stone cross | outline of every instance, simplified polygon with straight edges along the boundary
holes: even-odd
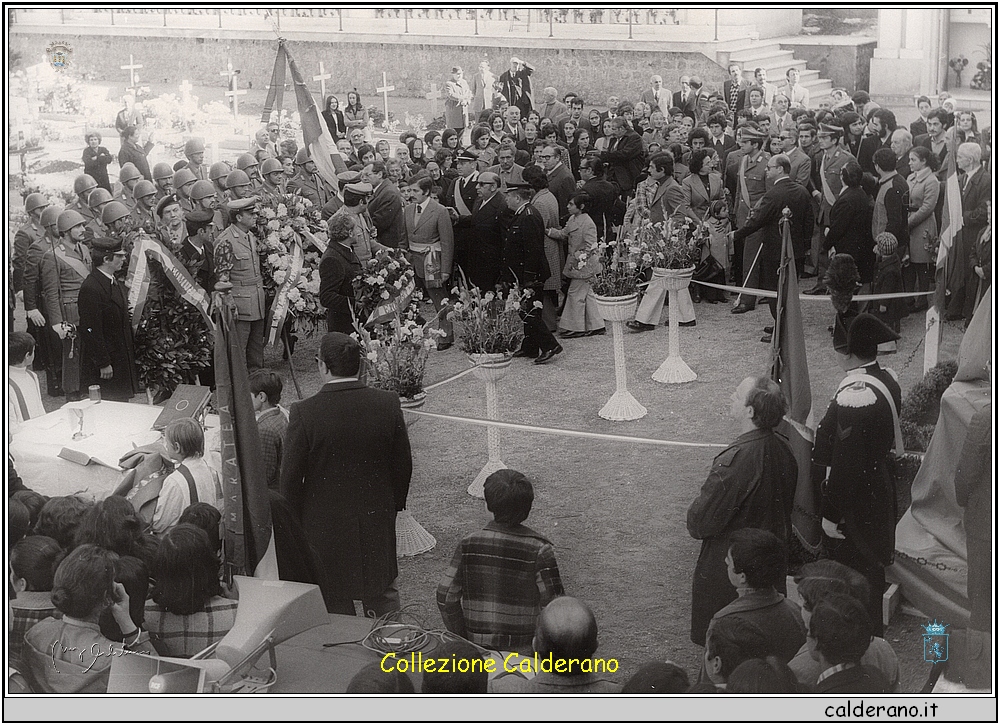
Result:
[[[130,53],[130,63],[127,65],[120,66],[120,69],[129,71],[130,77],[130,81],[129,88],[135,90],[138,79],[138,77],[135,71],[144,67],[143,65],[134,63],[134,56]]]
[[[394,86],[387,83],[387,74],[383,70],[382,75],[382,87],[376,88],[376,92],[383,95],[385,124],[388,128],[389,121],[388,114],[388,92],[395,90]]]
[[[325,72],[324,64],[320,60],[319,67],[319,74],[312,77],[313,81],[319,81],[321,86],[321,103],[325,105],[326,93],[326,80],[332,79],[332,74]]]
[[[182,82],[179,87],[179,89],[182,95],[182,101],[186,103],[190,100],[191,94],[192,89],[193,91],[193,86],[190,81],[185,79]]]
[[[441,97],[441,88],[438,87],[436,83],[430,83],[430,91],[425,96],[426,99],[431,102],[431,108],[432,112],[431,114],[432,120],[437,111],[437,102]]]
[[[238,78],[239,70],[234,70],[230,59],[227,59],[227,71],[220,71],[220,76],[227,76],[229,79],[230,90],[224,94],[231,99],[234,119],[239,120],[238,109],[238,96],[245,95],[248,91],[238,89]]]

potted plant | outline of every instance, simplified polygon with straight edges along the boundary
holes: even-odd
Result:
[[[402,408],[416,408],[423,404],[426,397],[423,387],[427,359],[430,351],[436,344],[436,338],[444,333],[439,330],[433,329],[427,324],[421,325],[411,318],[397,316],[389,323],[376,325],[370,330],[361,325],[356,325],[357,335],[364,352],[368,383],[373,387],[393,392],[399,395]]]

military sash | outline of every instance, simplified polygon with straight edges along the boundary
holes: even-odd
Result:
[[[749,157],[744,156],[741,160],[739,172],[739,190],[741,195],[741,199],[748,209],[752,209],[751,201],[748,189],[746,183],[746,171],[748,167]]]
[[[904,451],[904,446],[899,415],[893,398],[889,391],[882,381],[871,375],[864,373],[850,373],[842,382],[838,392],[855,383],[860,382],[869,384],[881,393],[887,401],[893,416],[895,443],[894,452],[898,455],[903,455]]]
[[[90,270],[84,261],[71,257],[67,254],[62,246],[57,246],[54,250],[55,255],[59,258],[59,260],[75,271],[82,279],[86,279],[90,275]]]
[[[824,152],[821,164],[821,179],[824,198],[828,206],[832,207],[836,200],[836,196],[829,184],[825,173],[826,167],[826,162],[827,158]]]

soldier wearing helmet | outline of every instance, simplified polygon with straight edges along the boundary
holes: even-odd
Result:
[[[126,254],[130,255],[136,240],[138,230],[133,217],[128,208],[120,202],[112,200],[104,208],[102,212],[102,222],[108,231],[108,235],[120,241]],[[123,282],[127,268],[127,264],[120,269],[119,274]]]
[[[135,204],[134,189],[137,182],[142,179],[142,175],[132,162],[128,162],[121,169],[119,173],[119,180],[121,183],[121,191],[119,195],[118,200],[125,204],[130,210],[134,208]]]
[[[91,255],[85,243],[87,218],[70,208],[60,214],[55,222],[60,242],[51,246],[43,255],[40,270],[43,305],[50,328],[62,341],[62,390],[69,399],[78,399],[80,387],[79,372],[79,356],[74,339],[76,327],[80,322],[77,304],[80,286],[92,269]]]
[[[90,195],[98,186],[96,181],[90,176],[86,174],[81,174],[74,179],[74,192],[78,198],[67,208],[82,215],[88,221],[93,218],[93,214],[88,203]]]
[[[190,196],[194,212],[201,211],[212,213],[213,217],[212,225],[213,238],[225,228],[224,220],[214,186],[211,181],[199,180],[191,188]]]
[[[91,193],[88,202],[94,218],[87,223],[87,227],[91,239],[102,236],[106,236],[106,229],[102,219],[103,211],[106,205],[112,201],[112,194],[105,189],[100,187]]]
[[[32,242],[27,249],[23,273],[23,299],[27,322],[27,330],[36,341],[35,368],[45,368],[47,381],[46,389],[49,395],[56,395],[61,388],[61,351],[56,337],[46,323],[46,312],[41,293],[41,261],[45,253],[58,243],[57,219],[62,210],[59,206],[49,205],[40,212],[39,225],[43,231],[42,236]]]
[[[136,203],[132,211],[133,220],[138,228],[142,228],[147,234],[156,235],[156,221],[154,217],[157,202],[156,189],[152,182],[142,179],[135,186],[133,191]]]
[[[176,171],[173,175],[173,186],[175,190],[183,212],[192,211],[194,207],[190,198],[190,193],[191,189],[198,179],[194,176],[196,175],[186,166]]]
[[[298,194],[307,199],[315,206],[321,208],[336,194],[319,174],[315,162],[310,158],[307,150],[303,148],[298,151],[295,158],[295,162],[298,172],[287,184],[288,192]]]
[[[16,232],[14,240],[13,271],[13,280],[15,293],[22,291],[24,267],[28,248],[36,241],[42,238],[45,232],[40,222],[41,214],[49,204],[46,198],[41,193],[30,193],[25,199],[24,209],[28,216],[28,222]]]
[[[163,162],[159,162],[153,167],[152,178],[150,179],[156,187],[157,193],[157,202],[166,196],[174,193],[173,178],[174,172],[170,164]]]
[[[185,168],[190,170],[195,176],[197,180],[208,180],[208,168],[203,164],[205,152],[205,145],[203,139],[195,137],[187,140],[184,149],[185,156],[189,162]]]
[[[246,153],[241,155],[237,158],[236,167],[237,169],[245,172],[256,188],[262,183],[259,170],[259,163],[252,153]]]
[[[209,180],[213,182],[220,202],[228,198],[226,183],[226,178],[231,169],[226,162],[219,161],[211,165],[209,172]]]
[[[264,159],[260,166],[260,171],[263,178],[263,183],[259,192],[259,195],[264,203],[279,202],[284,192],[285,173],[283,165],[277,158],[269,157]]]

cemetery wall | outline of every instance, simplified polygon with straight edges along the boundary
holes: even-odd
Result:
[[[572,89],[582,94],[590,104],[602,105],[610,95],[636,98],[654,73],[661,74],[672,91],[679,75],[699,75],[707,85],[720,87],[726,76],[725,70],[700,52],[656,52],[645,50],[458,46],[418,44],[289,41],[289,48],[307,80],[317,73],[320,60],[333,76],[327,87],[341,93],[347,89],[358,88],[366,102],[372,102],[384,70],[400,96],[420,97],[427,92],[432,81],[442,86],[452,65],[461,65],[470,78],[481,60],[486,59],[497,76],[506,69],[512,54],[526,59],[535,66],[534,85],[537,94],[547,84],[558,88],[560,95]],[[234,67],[241,69],[240,86],[251,80],[256,88],[269,82],[276,45],[274,40],[105,36],[62,34],[57,36],[73,45],[72,64],[76,70],[99,82],[117,82],[123,78],[119,66],[127,63],[131,53],[143,67],[143,82],[177,82],[185,78],[197,85],[226,86],[226,80],[218,74],[230,56]],[[8,53],[12,70],[37,61],[49,39],[44,35],[11,33],[8,37]]]

